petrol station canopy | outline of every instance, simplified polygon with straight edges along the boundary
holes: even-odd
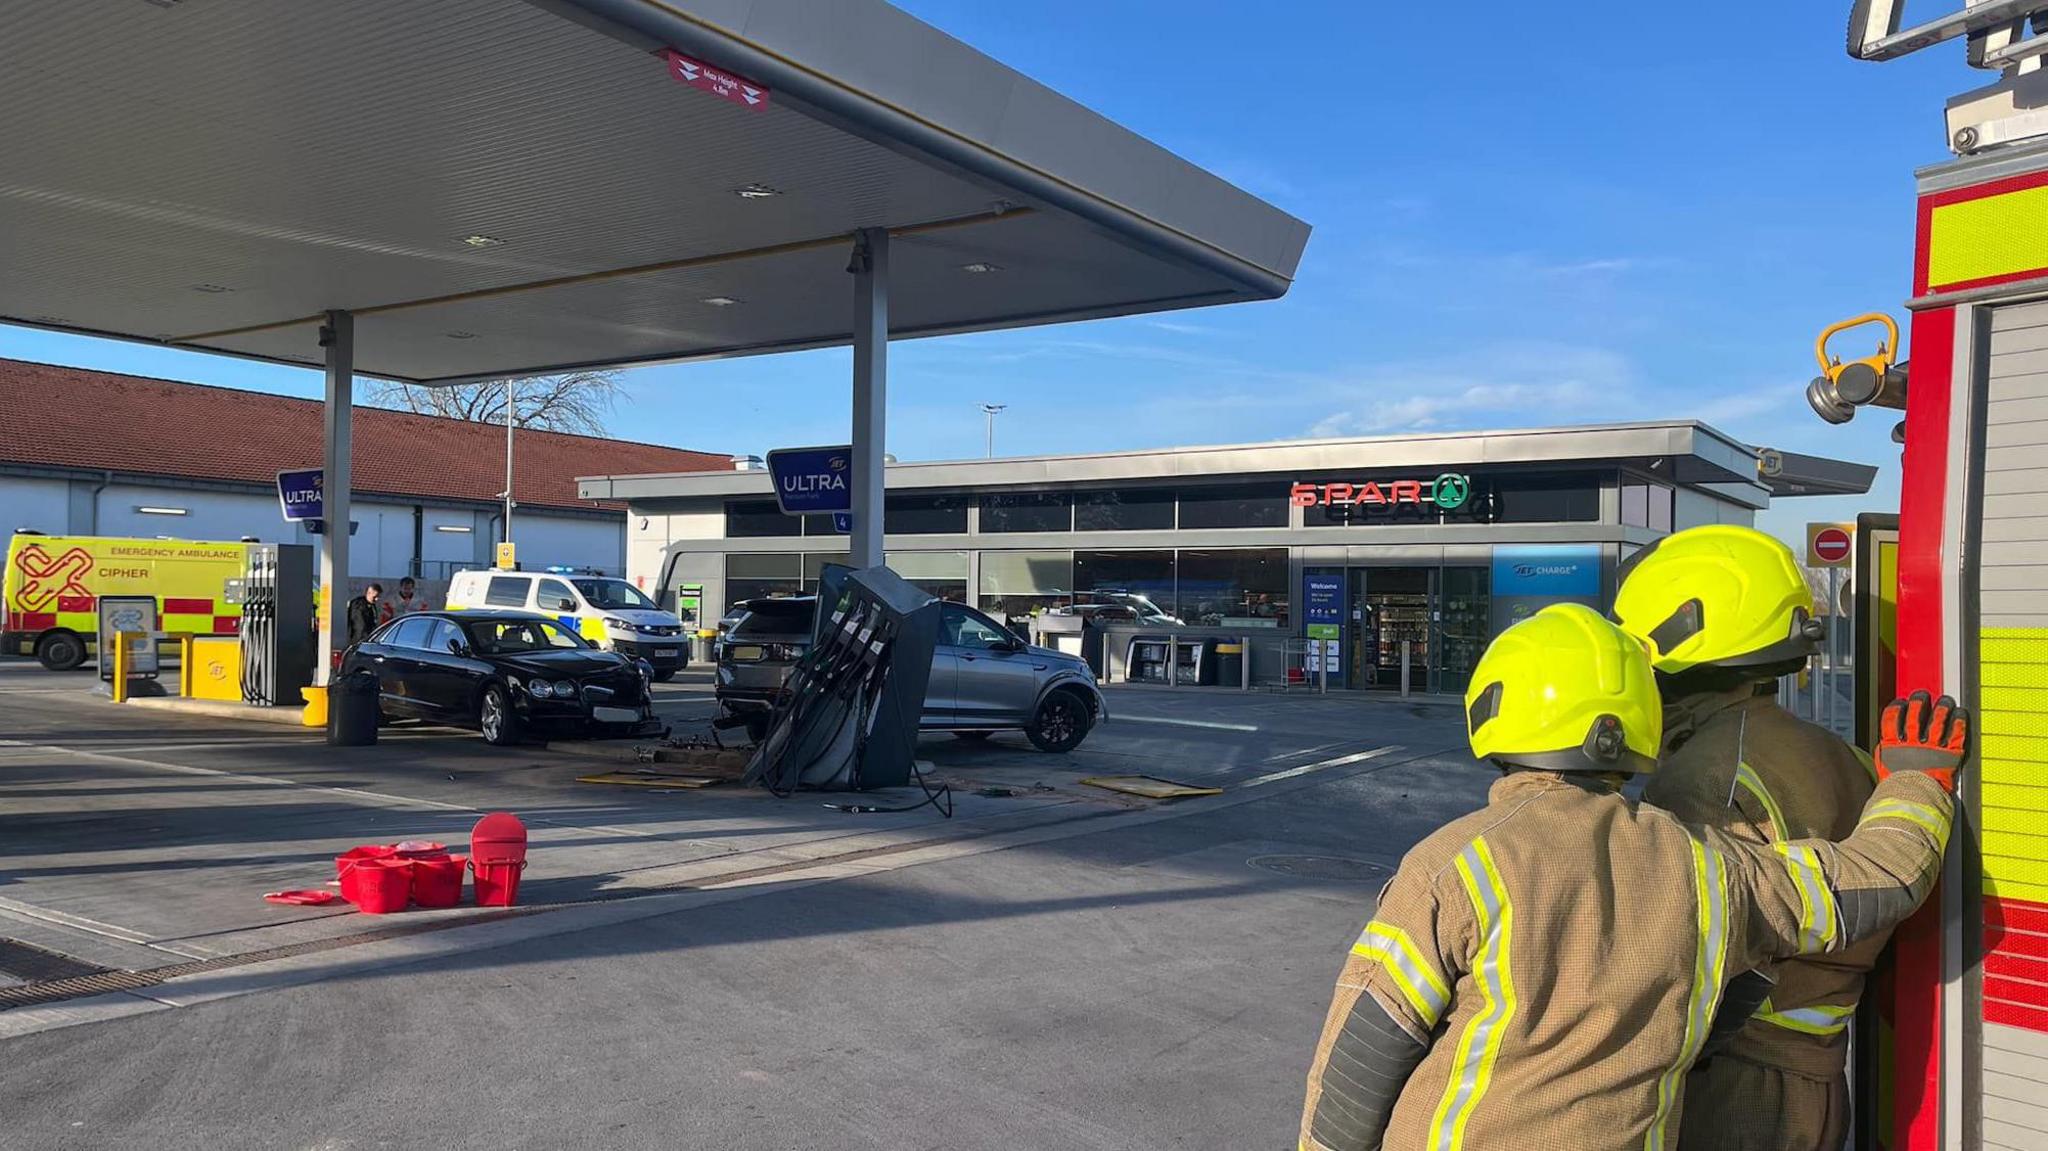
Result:
[[[324,362],[316,332],[328,309],[353,313],[356,372],[409,381],[450,382],[592,365],[724,356],[847,343],[854,325],[849,256],[858,229],[889,230],[888,331],[900,338],[1278,297],[1288,290],[1309,226],[878,0],[342,0],[289,4],[258,0],[0,0],[0,320],[311,366]]]

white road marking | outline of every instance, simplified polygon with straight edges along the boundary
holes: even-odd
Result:
[[[1319,771],[1366,761],[1401,751],[1401,745],[1387,745],[1380,747],[1299,766],[1254,777],[1244,782],[1240,787],[1252,787],[1297,777]]]
[[[1111,723],[1147,723],[1197,728],[1204,729],[1249,732],[1256,732],[1261,729],[1255,725],[1210,721],[1147,716],[1138,716],[1120,713],[1112,713]]]

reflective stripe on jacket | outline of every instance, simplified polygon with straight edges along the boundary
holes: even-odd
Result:
[[[1644,790],[1644,801],[1667,809],[1684,821],[1720,827],[1735,836],[1765,845],[1803,838],[1838,839],[1850,833],[1875,786],[1868,760],[1830,732],[1792,716],[1771,698],[1746,691],[1688,697],[1667,710],[1667,754]],[[1814,1079],[1830,1080],[1844,1074],[1847,1022],[1890,932],[1878,932],[1851,948],[1768,966],[1774,984],[1769,1001],[1724,1049],[1731,1055]],[[1735,1101],[1707,1101],[1717,1108]]]

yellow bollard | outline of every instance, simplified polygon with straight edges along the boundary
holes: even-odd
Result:
[[[195,639],[193,635],[182,634],[178,636],[180,668],[179,677],[179,693],[181,697],[191,698],[194,694]]]
[[[327,686],[315,685],[302,688],[301,693],[305,701],[305,706],[302,713],[302,726],[310,728],[322,728],[327,727],[329,699]]]
[[[114,703],[125,703],[128,695],[129,657],[129,647],[132,633],[124,632],[117,632],[112,635],[113,651],[110,695]]]

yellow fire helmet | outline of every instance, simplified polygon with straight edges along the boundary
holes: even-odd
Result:
[[[1613,615],[1622,628],[1648,646],[1655,669],[1670,675],[1705,666],[1734,669],[1767,667],[1812,656],[1824,632],[1808,585],[1790,549],[1783,542],[1752,528],[1733,525],[1708,525],[1680,531],[1638,552],[1623,565]]]
[[[1553,771],[1648,773],[1655,768],[1663,732],[1662,705],[1647,654],[1641,644],[1588,606],[1568,603],[1548,606],[1496,636],[1478,662],[1465,695],[1469,742],[1475,756],[1506,764]]]

